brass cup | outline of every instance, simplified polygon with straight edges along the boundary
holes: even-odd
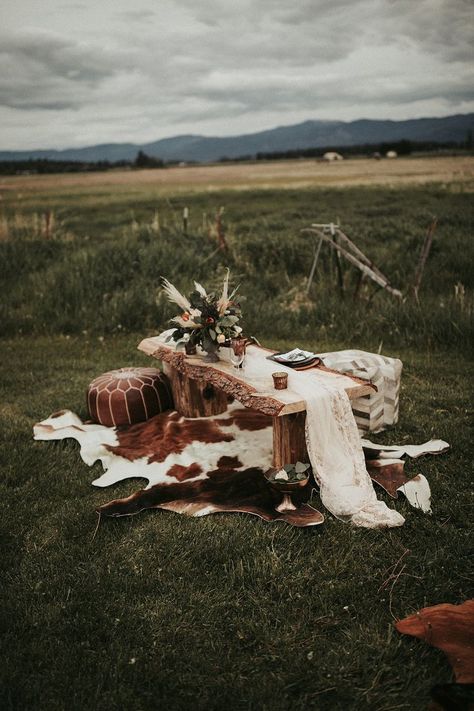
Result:
[[[284,372],[273,372],[272,375],[275,389],[280,390],[287,389],[288,385],[288,373]]]

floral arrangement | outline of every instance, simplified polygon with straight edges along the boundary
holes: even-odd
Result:
[[[240,305],[233,300],[237,292],[238,286],[229,295],[229,280],[230,272],[227,270],[220,296],[213,292],[207,293],[205,289],[201,284],[194,282],[194,290],[187,297],[180,293],[167,279],[163,278],[163,288],[169,300],[179,306],[182,311],[180,315],[173,317],[169,322],[176,328],[169,338],[177,342],[182,340],[192,348],[199,345],[209,354],[215,354],[220,346],[241,335],[243,329],[238,325],[241,317]]]

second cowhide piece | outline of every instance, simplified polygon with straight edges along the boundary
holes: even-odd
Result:
[[[129,478],[145,478],[149,485],[135,491],[128,497],[103,503],[97,510],[106,516],[119,516],[135,514],[147,508],[158,508],[198,516],[219,512],[248,512],[269,521],[284,521],[296,526],[313,526],[322,523],[324,516],[305,502],[311,497],[312,486],[308,485],[290,500],[267,485],[263,474],[272,464],[272,430],[270,417],[233,402],[225,413],[211,417],[187,419],[172,411],[160,414],[145,422],[125,427],[109,428],[99,425],[84,424],[74,413],[67,411],[57,413],[33,427],[36,440],[57,440],[71,437],[79,441],[82,460],[90,466],[100,460],[105,471],[93,484],[98,487],[106,487]],[[408,496],[407,489],[411,481],[415,492],[419,484],[405,475],[402,461],[392,457],[404,453],[409,455],[440,451],[445,443],[430,442],[407,452],[390,452],[390,459],[384,461],[380,447],[364,440],[364,446],[370,458],[369,474],[376,469],[376,482],[381,484],[395,499],[399,493],[406,493],[411,504],[420,509],[419,496]],[[396,477],[393,476],[393,466],[398,463]],[[428,484],[423,477],[423,493]],[[387,481],[383,478],[387,468]]]
[[[158,369],[149,367],[125,367],[104,373],[93,380],[90,384],[87,391],[87,404],[90,417],[93,421],[109,427],[113,426],[128,425],[144,421],[173,407],[173,401],[171,389],[167,376]]]
[[[453,670],[457,682],[464,684],[474,684],[474,599],[469,599],[458,605],[444,603],[422,609],[415,613],[395,623],[396,630],[401,633],[413,636],[443,651],[446,655]]]

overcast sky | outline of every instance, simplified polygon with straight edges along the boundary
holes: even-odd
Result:
[[[73,147],[105,142],[145,142],[183,133],[215,135],[241,134],[310,119],[407,118],[474,112],[473,59],[474,2],[468,0],[221,0],[0,0],[0,149],[17,149]]]

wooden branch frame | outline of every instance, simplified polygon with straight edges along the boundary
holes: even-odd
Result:
[[[357,267],[360,271],[393,296],[400,299],[402,298],[402,293],[390,285],[389,281],[382,273],[354,244],[339,228],[332,227],[330,234],[314,226],[302,229],[302,232],[308,232],[317,235],[321,240],[326,242],[334,249],[336,254],[342,256],[350,263]],[[348,248],[353,250],[357,256],[351,253],[337,242],[336,238],[344,242]]]

